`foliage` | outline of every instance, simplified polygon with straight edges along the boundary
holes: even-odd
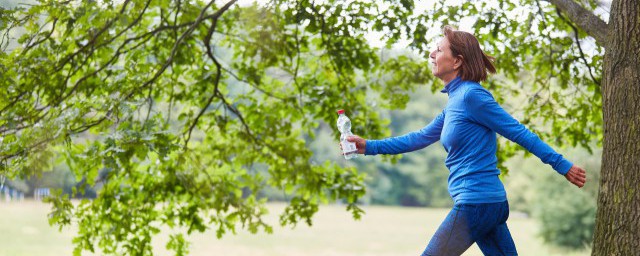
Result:
[[[355,166],[358,171],[366,174],[365,183],[368,192],[360,201],[369,204],[416,206],[447,207],[451,205],[451,200],[447,190],[447,181],[448,171],[444,165],[445,152],[439,143],[422,150],[400,156],[363,156],[347,161],[337,154],[337,140],[332,131],[334,124],[328,124],[322,123],[315,133],[317,138],[309,140],[309,147],[314,153],[312,161],[321,162],[327,160],[338,163],[344,166]],[[410,100],[403,110],[379,110],[380,116],[390,121],[387,125],[393,136],[401,135],[421,128],[427,124],[440,112],[446,103],[446,95],[441,93],[434,95],[430,92],[428,87],[423,86],[410,93]],[[384,50],[381,54],[381,59],[388,58],[387,56],[404,55],[401,50]],[[269,198],[286,199],[286,195],[275,191],[269,191]],[[354,122],[352,126],[356,127],[364,124]],[[369,104],[376,105],[377,101],[371,100]],[[397,79],[387,75],[386,79]],[[369,139],[380,139],[375,137]]]
[[[547,203],[541,204],[537,218],[541,226],[540,234],[546,243],[578,249],[590,246],[593,240],[593,234],[595,225],[596,205],[593,194],[577,193],[563,184],[557,184],[552,182],[554,190],[548,190],[546,194],[552,198],[559,198],[570,193],[574,195],[572,200],[547,200]],[[547,189],[552,188],[549,185]]]
[[[311,225],[319,204],[340,199],[347,203],[347,208],[357,219],[363,212],[355,203],[365,194],[362,173],[329,162],[313,163],[303,136],[313,137],[319,121],[335,123],[335,109],[347,108],[355,122],[368,124],[356,128],[356,133],[371,137],[383,137],[386,133],[376,108],[366,103],[367,95],[385,95],[377,101],[388,108],[400,108],[407,100],[407,91],[428,80],[426,69],[409,77],[402,75],[422,66],[419,61],[398,57],[382,63],[363,37],[367,22],[383,15],[373,3],[338,4],[332,1],[322,4],[299,1],[274,1],[263,5],[239,6],[235,0],[223,3],[195,1],[45,1],[16,11],[2,12],[2,31],[17,27],[26,29],[16,49],[7,49],[4,39],[0,62],[0,115],[2,175],[12,178],[25,178],[52,168],[53,159],[64,160],[77,178],[100,190],[96,200],[83,200],[76,206],[66,196],[49,198],[52,205],[51,222],[60,225],[78,224],[75,253],[100,251],[107,254],[152,254],[151,239],[164,225],[173,228],[174,233],[167,247],[180,254],[186,251],[185,234],[204,231],[212,226],[219,237],[240,227],[253,232],[260,230],[271,232],[271,226],[261,219],[267,211],[257,193],[268,186],[290,194],[290,201],[280,218],[282,225],[294,225],[301,221]],[[364,77],[368,83],[356,83],[356,77]],[[375,79],[388,74],[392,79]],[[260,172],[257,166],[264,166],[267,172]],[[74,192],[81,195],[86,192],[81,188]]]
[[[345,168],[329,161],[313,162],[305,137],[313,138],[320,122],[335,124],[335,110],[345,107],[356,124],[354,133],[370,138],[388,137],[387,121],[381,116],[379,107],[391,109],[404,108],[410,93],[419,84],[434,84],[423,59],[398,56],[383,60],[364,38],[368,31],[380,31],[387,46],[406,38],[417,53],[425,57],[433,37],[427,32],[444,24],[456,24],[464,16],[477,18],[473,29],[487,51],[498,58],[497,66],[509,79],[519,79],[521,70],[532,70],[531,77],[515,88],[494,78],[486,83],[500,101],[512,94],[524,93],[529,102],[525,125],[538,118],[551,125],[551,130],[531,127],[556,144],[580,145],[589,149],[592,139],[602,140],[599,76],[602,48],[595,46],[592,53],[582,51],[580,41],[587,38],[547,2],[524,0],[517,4],[502,0],[493,5],[480,1],[450,5],[449,1],[438,1],[423,13],[412,12],[417,5],[408,0],[366,1],[297,1],[275,0],[243,7],[234,0],[220,3],[180,0],[69,1],[41,0],[38,4],[1,12],[0,27],[2,34],[20,26],[25,30],[16,49],[8,49],[8,37],[0,37],[0,126],[0,173],[10,178],[25,178],[53,167],[51,159],[64,160],[78,179],[83,178],[88,185],[101,187],[97,199],[73,205],[63,196],[52,198],[51,222],[66,226],[72,221],[79,224],[76,254],[84,250],[116,254],[152,254],[151,239],[163,225],[176,230],[167,247],[180,254],[187,251],[183,233],[201,232],[213,226],[219,237],[241,226],[253,232],[272,229],[262,218],[266,211],[258,192],[270,187],[289,194],[290,203],[281,216],[281,224],[311,223],[320,203],[343,199],[356,219],[362,213],[356,203],[364,194],[364,175],[352,167]],[[514,154],[516,147],[510,144],[501,146],[501,160]]]
[[[370,193],[370,202],[376,204],[415,206],[448,207],[452,202],[447,189],[447,178],[449,173],[444,164],[446,154],[439,142],[427,148],[410,154],[405,154],[396,162],[389,162],[379,157],[365,157],[357,162],[358,170],[368,174],[367,182]],[[441,95],[431,95],[427,87],[422,87],[415,92],[406,108],[400,111],[389,111],[383,112],[391,121],[389,126],[393,136],[398,136],[421,128],[429,123],[441,110],[446,104],[446,95],[439,93]]]
[[[534,214],[541,224],[540,234],[545,241],[552,244],[578,249],[579,248],[589,247],[592,243],[595,224],[596,206],[596,200],[598,193],[598,187],[600,164],[600,159],[592,157],[584,152],[580,156],[576,156],[577,159],[581,159],[585,169],[589,170],[589,178],[590,182],[585,185],[583,193],[578,193],[574,187],[566,186],[565,181],[559,180],[552,173],[548,173],[535,183],[534,188],[536,195],[532,205],[538,206],[534,210]],[[597,150],[596,155],[600,155],[602,150]]]
[[[598,189],[602,149],[596,149],[592,154],[583,149],[575,148],[567,151],[566,157],[578,163],[587,170],[588,181],[582,189],[569,186],[567,181],[559,177],[557,173],[552,171],[535,157],[524,158],[520,153],[509,160],[507,164],[512,170],[505,184],[509,197],[510,208],[514,211],[524,212],[533,216],[540,225],[539,234],[546,243],[571,249],[579,249],[590,248],[593,237]]]

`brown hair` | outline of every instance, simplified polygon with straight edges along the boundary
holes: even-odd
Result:
[[[459,31],[450,26],[446,26],[442,29],[444,34],[450,44],[450,49],[454,58],[462,57],[462,64],[458,74],[462,80],[466,80],[478,82],[487,80],[488,73],[497,73],[494,64],[495,58],[487,55],[481,50],[478,40],[471,34],[463,31]]]

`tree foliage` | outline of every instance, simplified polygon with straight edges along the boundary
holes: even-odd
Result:
[[[473,29],[488,53],[497,57],[498,70],[512,80],[520,77],[520,70],[531,70],[530,77],[515,88],[495,78],[486,83],[501,101],[513,93],[525,94],[529,102],[525,124],[538,117],[551,125],[551,131],[532,127],[551,142],[588,147],[593,139],[602,139],[599,75],[602,48],[594,44],[592,54],[582,49],[587,36],[547,2],[526,0],[515,3],[500,0],[493,5],[480,1],[453,4],[438,0],[423,13],[414,13],[417,4],[409,0],[363,1],[298,1],[276,0],[242,7],[234,0],[220,2],[179,0],[69,1],[41,0],[37,4],[1,11],[0,72],[0,158],[2,174],[10,178],[30,176],[64,161],[78,178],[100,188],[96,200],[84,200],[75,206],[64,196],[52,197],[51,223],[62,225],[78,223],[78,236],[74,239],[77,254],[84,250],[121,254],[151,254],[151,238],[164,226],[175,228],[167,247],[181,254],[188,252],[184,235],[214,227],[219,237],[240,227],[256,232],[260,229],[270,232],[272,228],[262,220],[265,199],[257,195],[264,188],[283,190],[291,199],[280,220],[282,225],[294,225],[301,221],[311,224],[313,215],[322,202],[343,200],[356,219],[362,212],[355,202],[365,194],[362,174],[329,161],[313,162],[304,137],[314,138],[314,130],[320,122],[335,123],[337,109],[344,108],[356,124],[354,133],[375,139],[390,135],[385,122],[377,108],[403,109],[416,85],[433,83],[425,59],[400,56],[381,60],[378,49],[370,46],[364,36],[371,31],[382,32],[387,47],[406,39],[416,53],[426,56],[442,24],[456,25],[464,17],[477,17]],[[25,28],[14,49],[7,48],[11,29]],[[514,145],[501,145],[502,159],[514,153]],[[594,10],[594,1],[584,6]]]
[[[507,165],[513,170],[505,181],[505,186],[508,193],[510,209],[516,212],[525,213],[534,217],[539,225],[538,231],[541,238],[548,244],[569,249],[583,249],[592,247],[595,220],[596,204],[598,189],[599,174],[601,163],[601,149],[595,149],[593,154],[583,149],[575,148],[567,151],[566,157],[580,163],[589,173],[588,181],[583,188],[567,186],[566,180],[558,179],[556,172],[548,171],[546,166],[535,157],[524,158],[519,154],[509,160]]]
[[[51,223],[61,226],[78,223],[78,234],[74,241],[77,254],[84,250],[118,254],[151,254],[151,238],[165,225],[174,229],[167,247],[179,254],[187,252],[184,235],[214,228],[219,237],[240,227],[255,233],[260,229],[271,232],[271,227],[263,221],[265,199],[256,195],[265,187],[277,188],[288,194],[291,202],[279,218],[282,225],[294,225],[301,221],[311,224],[313,215],[322,202],[342,200],[357,219],[362,212],[355,203],[365,193],[362,173],[327,161],[313,164],[303,136],[312,136],[319,122],[335,123],[337,109],[346,108],[354,121],[367,125],[355,127],[355,133],[379,138],[386,134],[383,123],[366,95],[384,95],[376,101],[388,108],[401,107],[407,100],[407,91],[429,79],[428,70],[416,60],[398,57],[381,64],[376,51],[364,39],[367,23],[382,16],[376,4],[353,2],[347,5],[330,2],[320,4],[303,1],[273,1],[263,5],[239,6],[235,0],[221,3],[197,1],[127,1],[40,1],[35,5],[2,12],[2,32],[19,27],[26,29],[15,49],[8,49],[8,39],[4,37],[0,63],[1,74],[0,115],[2,174],[10,178],[25,177],[52,167],[56,162],[65,161],[78,179],[85,179],[89,185],[101,187],[96,199],[73,204],[64,196],[52,197]],[[391,79],[379,78],[391,72]],[[406,67],[402,62],[417,63]]]

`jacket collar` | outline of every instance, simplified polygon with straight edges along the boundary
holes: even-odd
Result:
[[[458,76],[447,84],[441,92],[444,93],[449,93],[455,91],[462,83],[461,77]]]

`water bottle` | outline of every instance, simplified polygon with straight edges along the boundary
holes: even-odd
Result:
[[[340,109],[338,112],[339,116],[337,122],[338,130],[341,132],[340,141],[345,159],[351,159],[357,157],[357,148],[355,143],[347,141],[348,136],[354,136],[351,132],[351,122],[349,118],[344,114],[344,110]]]

